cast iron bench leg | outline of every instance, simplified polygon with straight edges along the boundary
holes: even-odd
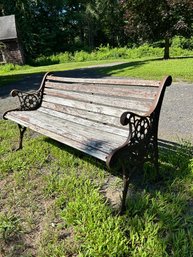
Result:
[[[19,124],[18,125],[20,133],[19,140],[19,145],[16,151],[20,150],[21,148],[22,150],[23,145],[22,144],[23,140],[23,136],[26,130],[26,127],[22,126]]]
[[[126,202],[127,194],[130,182],[134,173],[136,169],[135,167],[131,168],[130,172],[128,172],[128,169],[127,171],[124,164],[122,164],[123,180],[124,187],[123,188],[122,195],[122,199],[121,206],[119,214],[122,215],[125,213],[126,209]]]

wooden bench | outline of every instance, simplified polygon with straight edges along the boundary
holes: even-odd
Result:
[[[12,120],[18,124],[20,132],[19,149],[22,149],[22,143],[23,135],[27,127],[46,136],[70,146],[99,159],[106,163],[107,167],[111,169],[121,169],[124,180],[124,185],[121,210],[124,211],[125,207],[125,201],[131,174],[138,169],[142,169],[145,162],[151,161],[158,172],[158,144],[157,140],[159,116],[166,86],[170,85],[172,81],[171,76],[166,77],[162,82],[154,81],[123,79],[110,78],[106,79],[91,79],[60,77],[46,73],[38,91],[29,94],[14,90],[11,93],[12,97],[19,96],[20,106],[18,109],[7,111],[4,115],[4,119]]]

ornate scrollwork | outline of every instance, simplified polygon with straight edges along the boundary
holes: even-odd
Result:
[[[37,109],[40,105],[41,101],[41,96],[40,92],[32,94],[27,94],[20,92],[19,91],[18,95],[21,106],[21,110],[33,110]]]
[[[156,164],[158,155],[157,148],[157,135],[156,133],[157,129],[155,129],[156,125],[156,119],[154,115],[148,116],[141,116],[137,114],[130,112],[126,112],[122,114],[120,121],[122,125],[129,125],[129,135],[127,141],[119,148],[114,151],[111,156],[108,160],[108,166],[110,167],[112,163],[114,164],[118,158],[127,163],[127,165],[142,167],[145,161],[150,161]]]
[[[129,124],[129,128],[130,132],[128,140],[130,144],[135,144],[145,140],[148,136],[151,129],[151,118],[148,116],[142,116],[135,114],[131,112],[127,112],[129,113],[123,113],[123,115],[121,117],[121,121],[122,125],[126,125]]]
[[[6,119],[6,114],[12,111],[24,111],[35,110],[40,107],[42,99],[43,93],[43,91],[41,90],[39,90],[34,93],[25,93],[18,90],[12,90],[11,92],[11,96],[16,97],[14,96],[18,96],[20,104],[20,107],[15,109],[9,110],[3,114],[3,118]]]
[[[42,98],[42,92],[40,91],[38,91],[34,93],[25,93],[17,90],[13,90],[11,93],[11,94],[13,97],[18,96],[20,103],[20,110],[34,110],[38,108],[40,106]]]
[[[18,108],[6,111],[3,115],[3,118],[6,119],[6,114],[13,111],[24,111],[35,110],[40,107],[42,100],[44,87],[45,85],[46,77],[50,74],[49,72],[45,74],[42,80],[40,87],[36,92],[32,93],[25,93],[18,90],[12,90],[10,94],[14,97],[17,96],[18,96],[20,103],[20,107]]]

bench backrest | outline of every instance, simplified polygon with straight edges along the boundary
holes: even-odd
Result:
[[[161,82],[157,81],[151,81],[127,79],[114,79],[116,78],[108,79],[93,79],[73,78],[53,76],[48,74],[45,78],[44,83],[44,90],[41,108],[43,111],[52,113],[54,115],[56,114],[62,117],[64,113],[66,118],[71,118],[71,116],[76,117],[80,117],[89,120],[95,121],[99,123],[108,124],[115,126],[122,127],[120,123],[120,117],[123,112],[127,111],[131,111],[141,115],[148,115],[152,113],[156,107],[158,103],[163,90],[170,83],[166,83],[167,78]]]

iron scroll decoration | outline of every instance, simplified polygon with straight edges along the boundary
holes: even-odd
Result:
[[[143,116],[130,112],[126,112],[122,114],[120,121],[123,126],[129,125],[129,135],[127,141],[121,146],[111,153],[107,160],[107,166],[110,168],[115,165],[118,159],[121,159],[129,165],[129,163],[138,166],[143,165],[144,162],[149,160],[154,163],[157,155],[156,132],[155,127],[156,119],[153,115],[147,116]]]
[[[32,94],[28,93],[24,93],[16,90],[13,90],[11,93],[11,94],[13,97],[18,96],[20,103],[20,110],[34,110],[38,108],[40,106],[42,97],[42,92],[40,91],[36,92]]]
[[[3,119],[7,120],[6,115],[6,114],[12,111],[27,111],[34,110],[38,109],[41,105],[42,100],[43,96],[43,92],[45,84],[46,77],[49,75],[51,75],[50,72],[47,72],[44,76],[39,89],[36,91],[32,93],[26,93],[15,89],[11,91],[10,95],[13,97],[18,96],[20,104],[19,108],[14,109],[6,111],[3,115]]]
[[[130,144],[134,143],[135,144],[145,140],[148,135],[152,125],[152,120],[150,116],[141,116],[131,112],[125,112],[121,117],[121,124],[124,125],[124,126],[129,124],[129,128],[130,134],[128,140],[130,143]]]

